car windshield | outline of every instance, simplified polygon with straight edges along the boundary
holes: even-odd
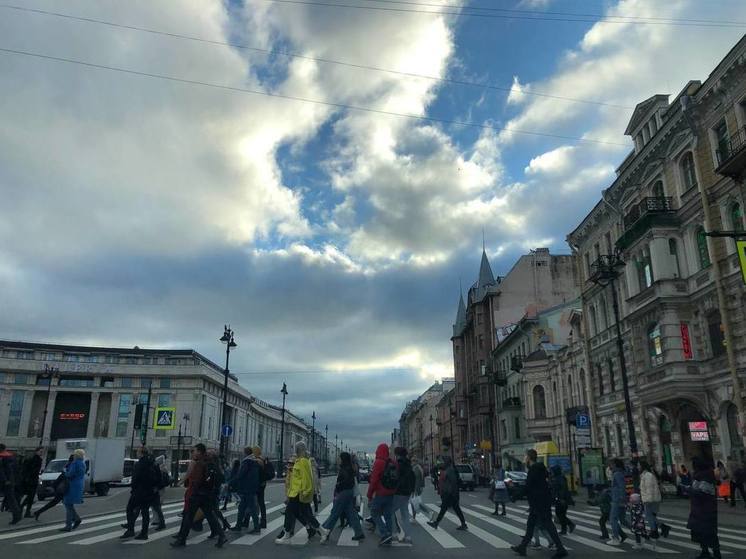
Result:
[[[471,466],[467,465],[457,465],[456,468],[459,473],[472,473],[472,469]]]
[[[65,459],[59,459],[57,460],[53,460],[49,462],[44,470],[45,473],[61,473],[64,469],[65,465],[69,462]]]

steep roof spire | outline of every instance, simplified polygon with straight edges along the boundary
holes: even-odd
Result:
[[[463,293],[460,293],[456,321],[453,327],[453,337],[460,336],[466,326],[466,308],[463,296]]]
[[[482,257],[480,267],[478,283],[478,290],[481,291],[488,286],[495,284],[495,280],[486,252],[483,247]]]

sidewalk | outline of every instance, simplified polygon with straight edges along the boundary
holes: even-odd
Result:
[[[718,524],[725,526],[734,526],[741,527],[746,526],[746,509],[743,500],[739,500],[735,507],[731,507],[729,503],[725,503],[722,499],[718,499]],[[688,519],[690,504],[688,499],[682,498],[671,498],[669,499],[664,499],[661,504],[660,511],[661,516],[669,516],[684,520]]]

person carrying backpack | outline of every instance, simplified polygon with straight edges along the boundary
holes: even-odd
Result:
[[[235,492],[240,496],[237,519],[232,531],[240,532],[250,517],[254,523],[254,529],[249,534],[260,534],[260,529],[259,514],[256,501],[256,497],[260,483],[260,464],[253,456],[253,449],[247,446],[244,450],[244,457],[240,464],[239,470],[230,482],[230,491]]]
[[[409,513],[409,506],[410,498],[415,489],[415,475],[410,461],[408,457],[406,448],[400,447],[396,447],[394,452],[399,472],[399,481],[393,499],[392,507],[401,531],[400,542],[405,543],[413,543],[409,531],[410,518]]]
[[[188,536],[198,511],[202,511],[213,533],[219,537],[215,547],[221,548],[227,541],[223,528],[218,521],[216,513],[215,485],[219,489],[223,477],[216,460],[208,460],[205,444],[199,443],[192,448],[192,457],[193,463],[188,478],[188,500],[184,510],[180,529],[174,541],[170,543],[172,547],[184,547]]]
[[[127,525],[126,530],[119,539],[126,539],[134,536],[136,540],[147,540],[150,520],[149,510],[156,500],[161,480],[160,472],[148,448],[143,445],[138,451],[139,459],[134,468],[131,486],[131,494],[126,508],[127,518]],[[138,515],[142,515],[142,523],[140,533],[135,537],[134,526]]]
[[[397,463],[389,458],[389,446],[385,443],[380,443],[376,450],[375,459],[371,473],[367,495],[372,519],[380,535],[379,546],[390,546],[392,541],[393,525],[393,497],[396,491],[399,479]]]
[[[443,457],[444,466],[442,469],[439,481],[439,493],[441,497],[441,507],[437,518],[433,521],[428,521],[428,525],[437,530],[439,524],[447,512],[448,508],[452,508],[462,524],[456,529],[464,531],[468,529],[463,513],[460,508],[459,499],[459,477],[454,464],[449,455]]]

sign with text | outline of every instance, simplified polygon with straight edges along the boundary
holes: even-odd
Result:
[[[170,407],[157,407],[155,413],[154,429],[159,430],[171,430],[175,429],[176,415],[176,408]]]
[[[690,432],[691,431],[707,431],[708,429],[707,422],[705,421],[695,421],[693,422],[689,422],[688,424]]]
[[[689,434],[691,435],[691,440],[695,442],[709,442],[710,438],[709,437],[709,433],[706,431],[693,431]]]
[[[603,454],[601,449],[588,448],[579,450],[580,466],[580,475],[582,485],[589,486],[604,484],[605,466],[603,459]]]
[[[693,359],[693,355],[690,336],[688,324],[682,322],[680,325],[680,330],[682,342],[682,347],[683,355],[684,359],[689,360]]]

